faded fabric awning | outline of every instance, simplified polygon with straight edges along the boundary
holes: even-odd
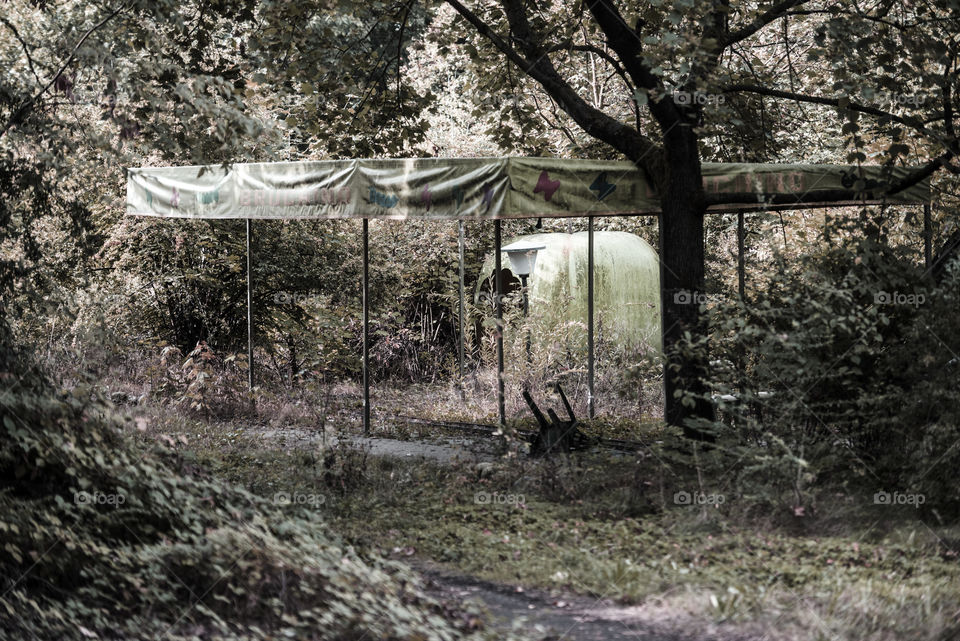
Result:
[[[660,212],[659,198],[641,172],[631,162],[527,157],[487,158],[352,159],[348,160],[234,164],[226,171],[221,167],[170,167],[128,169],[126,214],[184,218],[329,219],[341,218],[467,220],[574,216],[653,215]],[[930,201],[929,182],[923,182],[884,200],[868,192],[908,175],[909,169],[898,168],[888,175],[882,168],[823,165],[708,163],[703,166],[704,186],[708,194],[748,193],[751,197],[710,208],[715,211],[876,204],[917,204]],[[799,203],[788,196],[834,190],[864,190],[862,197],[843,201]]]

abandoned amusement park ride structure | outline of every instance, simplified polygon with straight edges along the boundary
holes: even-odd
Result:
[[[370,419],[368,267],[369,263],[368,223],[371,219],[459,221],[460,324],[458,353],[461,379],[463,375],[464,221],[490,221],[494,226],[494,298],[497,327],[498,403],[500,425],[506,424],[503,337],[503,253],[507,253],[516,274],[526,281],[539,248],[549,249],[532,236],[502,248],[501,219],[587,217],[586,250],[587,401],[590,418],[594,413],[595,235],[594,218],[612,216],[660,216],[659,197],[640,171],[630,162],[525,157],[477,158],[362,159],[242,164],[212,167],[147,167],[128,170],[126,214],[143,216],[246,220],[248,384],[254,387],[251,237],[253,219],[362,219],[363,431],[369,433]],[[930,185],[927,179],[890,195],[881,193],[881,186],[909,175],[908,168],[733,163],[705,163],[702,167],[705,192],[750,195],[740,201],[710,207],[707,213],[736,213],[738,217],[738,281],[743,296],[745,212],[877,204],[922,205],[924,210],[924,259],[929,266],[931,259]],[[851,199],[808,202],[810,194],[834,192],[852,193],[855,186],[861,188]],[[664,293],[661,289],[658,313],[662,310]]]

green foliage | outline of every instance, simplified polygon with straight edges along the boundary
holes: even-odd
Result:
[[[168,346],[162,350],[158,366],[160,376],[154,392],[157,397],[170,399],[173,405],[208,418],[212,415],[236,415],[250,412],[253,408],[248,391],[243,385],[244,374],[247,369],[246,363],[239,364],[235,354],[220,358],[202,340],[184,361],[176,348]]]
[[[289,96],[277,104],[297,153],[317,152],[335,157],[372,157],[386,155],[398,156],[424,139],[426,127],[421,114],[431,96],[417,94],[403,78],[402,68],[408,59],[408,47],[423,31],[428,12],[420,3],[376,0],[371,2],[263,2],[258,8],[261,25],[250,33],[248,42],[255,65],[244,93],[252,100],[266,89],[271,93]]]
[[[98,258],[109,268],[101,279],[102,290],[117,294],[98,301],[113,325],[122,329],[128,340],[150,345],[169,343],[188,353],[202,340],[219,352],[235,352],[245,349],[247,339],[246,310],[246,255],[244,223],[236,221],[166,221],[125,219],[115,229]],[[299,376],[302,370],[331,371],[335,374],[354,371],[358,364],[352,345],[353,335],[341,322],[353,315],[358,301],[357,290],[343,287],[343,281],[359,271],[359,261],[354,252],[359,244],[355,225],[338,221],[320,223],[257,221],[253,226],[254,336],[257,344],[271,357],[278,376]]]
[[[409,3],[252,3],[242,0],[211,6],[164,2],[134,2],[106,8],[68,0],[60,2],[8,2],[0,28],[0,57],[7,72],[0,81],[0,177],[3,254],[0,284],[4,292],[4,318],[16,321],[20,339],[36,346],[64,348],[73,338],[106,327],[113,338],[123,337],[129,349],[174,344],[187,354],[203,339],[218,351],[237,352],[245,337],[242,229],[235,223],[168,224],[118,219],[118,190],[123,166],[161,162],[201,164],[292,153],[366,155],[395,154],[422,137],[421,98],[399,81],[407,46],[423,27],[424,10]],[[359,300],[357,288],[342,288],[343,271],[353,271],[359,239],[349,224],[329,223],[321,232],[302,234],[309,223],[261,224],[256,232],[257,336],[277,378],[292,381],[306,372],[337,376],[357,371],[356,329],[343,327]]]
[[[803,255],[795,266],[780,260],[766,287],[746,301],[720,298],[706,305],[710,320],[709,337],[688,340],[684,348],[692,352],[709,347],[713,356],[708,392],[720,409],[719,421],[698,425],[736,443],[753,463],[744,467],[744,479],[776,479],[790,495],[791,505],[802,506],[804,488],[818,477],[884,489],[926,493],[927,503],[960,507],[960,498],[950,481],[950,471],[957,458],[951,447],[960,437],[960,418],[955,387],[957,342],[958,273],[955,267],[937,284],[901,250],[890,246],[881,220],[864,216],[861,220],[831,223],[826,226],[820,250]]]
[[[371,226],[371,317],[372,325],[371,362],[376,379],[393,379],[415,381],[435,381],[441,374],[453,372],[457,329],[458,253],[457,225],[451,222],[427,223],[382,221]],[[478,254],[485,239],[468,236],[468,279],[474,277],[469,263]]]
[[[844,516],[844,530],[837,534],[820,522],[816,536],[796,535],[748,515],[753,504],[730,492],[721,507],[678,506],[669,500],[675,489],[696,487],[697,473],[677,459],[668,470],[648,459],[601,457],[582,459],[576,498],[552,493],[545,462],[512,461],[495,465],[492,473],[478,476],[472,468],[378,462],[366,477],[365,484],[332,507],[338,527],[365,549],[392,550],[398,555],[415,553],[472,575],[528,589],[562,590],[657,608],[665,620],[682,621],[688,636],[697,625],[749,620],[753,635],[760,626],[773,639],[806,639],[812,625],[843,639],[949,638],[955,627],[957,565],[954,554],[939,543],[940,529],[935,533],[908,520],[904,540],[877,531],[874,519],[857,519],[861,513],[849,495],[824,508],[824,513]],[[628,488],[625,479],[632,480],[633,503],[621,503],[615,491]],[[519,497],[516,502],[476,501],[479,494]],[[729,471],[719,464],[708,477],[723,482]],[[648,454],[675,459],[665,448],[652,448]],[[648,505],[641,518],[631,513],[642,500]]]
[[[165,450],[137,451],[124,433],[129,425],[89,387],[81,384],[69,392],[57,392],[8,358],[14,351],[4,350],[0,437],[0,528],[3,544],[0,548],[0,638],[71,639],[77,638],[172,639],[273,639],[283,637],[337,639],[446,639],[479,637],[474,617],[459,618],[424,596],[413,576],[404,567],[369,556],[363,560],[332,536],[315,512],[279,506],[213,479],[184,458]]]
[[[75,281],[77,276],[68,266],[70,260],[82,259],[94,233],[88,215],[89,209],[73,195],[49,190],[49,185],[54,173],[41,163],[18,161],[0,154],[0,280],[0,316],[7,322],[29,322],[38,317],[44,317],[51,312],[39,299],[39,294]],[[59,250],[61,259],[50,265],[49,256]],[[71,243],[57,243],[64,236],[72,239]]]
[[[0,137],[9,149],[35,153],[43,164],[60,168],[69,177],[72,153],[83,146],[110,162],[147,140],[150,149],[192,160],[226,159],[242,137],[259,135],[263,128],[248,114],[234,86],[240,77],[238,42],[230,35],[238,27],[250,25],[255,16],[250,2],[220,2],[214,11],[192,10],[190,5],[168,2],[130,2],[113,7],[92,6],[84,2],[8,3],[0,43],[7,73],[0,82]],[[81,174],[86,163],[77,164]]]

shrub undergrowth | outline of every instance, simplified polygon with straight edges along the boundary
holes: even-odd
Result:
[[[68,391],[58,391],[5,348],[2,371],[0,455],[0,639],[343,639],[434,639],[479,638],[486,635],[475,617],[451,610],[424,595],[415,576],[403,566],[371,556],[360,557],[336,538],[316,514],[294,506],[282,507],[224,483],[178,460],[170,451],[157,447],[143,451],[133,446],[128,434],[132,420],[121,417],[92,387],[79,385]]]

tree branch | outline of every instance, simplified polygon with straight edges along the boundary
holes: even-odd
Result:
[[[9,20],[2,16],[0,16],[0,22],[7,26],[13,33],[15,37],[20,43],[24,51],[30,69],[39,86],[43,83],[35,69],[29,47],[16,28]]]
[[[801,5],[806,4],[807,0],[783,0],[760,15],[747,25],[727,35],[725,39],[718,43],[718,52],[730,46],[748,38],[756,33],[764,27],[774,21],[786,15],[789,10]]]
[[[126,5],[122,5],[95,24],[90,27],[77,42],[67,58],[50,81],[35,94],[24,102],[10,117],[0,132],[1,139],[11,127],[23,121],[30,109],[55,83],[73,61],[79,49],[91,34],[99,29],[126,8]]]
[[[575,51],[592,53],[600,57],[612,67],[614,71],[624,82],[627,87],[632,90],[635,88],[633,84],[620,63],[606,51],[599,47],[587,44],[581,45],[574,44],[569,39],[545,49],[545,53],[550,53],[562,51]]]
[[[634,80],[635,84],[649,91],[665,94],[663,85],[659,78],[654,75],[643,61],[641,53],[642,43],[639,34],[628,26],[618,9],[608,0],[587,0],[586,4],[598,25],[607,37],[608,43],[617,54],[626,70]],[[672,100],[651,100],[649,102],[650,112],[665,131],[681,123],[682,115]]]
[[[709,40],[713,40],[715,44],[713,48],[714,57],[718,56],[723,50],[719,45],[724,42],[729,33],[729,15],[730,11],[729,0],[714,0],[712,9],[706,17],[703,32],[704,40],[704,44]]]
[[[397,100],[397,105],[398,109],[402,107],[401,98],[401,82],[402,66],[403,40],[404,32],[406,28],[409,15],[412,5],[415,0],[409,0],[406,5],[398,36],[397,55],[397,80],[396,84]]]
[[[580,45],[574,44],[571,40],[567,40],[544,49],[544,53],[550,53],[562,51],[575,51],[593,53],[602,58],[612,66],[618,73],[621,77],[625,77],[625,72],[617,60],[606,51],[601,48],[594,45],[586,44]]]
[[[809,103],[839,107],[841,99],[815,96],[794,92],[778,90],[755,85],[737,84],[723,88],[723,93],[751,93]],[[916,118],[902,116],[876,108],[849,101],[844,108],[888,119],[913,128],[927,136],[933,137],[925,127],[923,122]]]
[[[557,72],[547,54],[534,37],[521,2],[514,0],[502,0],[516,42],[522,47],[523,51],[519,51],[508,43],[495,32],[477,15],[457,0],[445,0],[481,34],[495,46],[526,74],[539,83],[566,113],[588,134],[608,144],[635,162],[649,153],[658,152],[660,148],[636,130],[622,123],[588,104]]]

